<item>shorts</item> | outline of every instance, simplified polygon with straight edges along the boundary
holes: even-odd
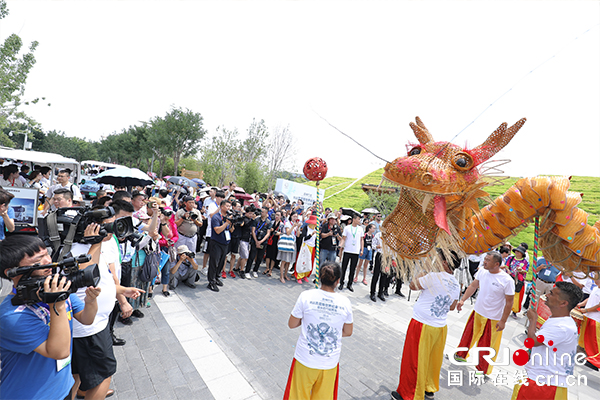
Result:
[[[236,255],[238,255],[240,243],[240,239],[239,237],[237,238],[231,238],[231,239],[228,246],[228,253],[227,255],[231,254]]]
[[[105,379],[110,377],[116,373],[117,365],[113,350],[112,338],[108,323],[105,329],[91,336],[80,338],[73,338],[72,355],[72,361],[71,366],[73,374],[78,374],[81,380],[80,390],[85,391],[92,389],[101,384]]]
[[[372,250],[365,248],[364,247],[363,252],[359,257],[359,259],[367,260],[371,260],[372,258]]]
[[[248,259],[249,257],[250,243],[245,241],[240,241],[239,246],[239,254],[241,259]]]

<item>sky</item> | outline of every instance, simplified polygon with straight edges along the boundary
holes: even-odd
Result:
[[[8,0],[9,16],[0,22],[0,41],[15,32],[27,43],[36,40],[41,43],[35,53],[37,62],[28,78],[25,98],[44,96],[52,106],[34,105],[23,108],[46,129],[94,140],[166,113],[172,105],[200,112],[210,135],[220,126],[245,132],[253,118],[263,119],[270,128],[287,125],[296,138],[294,171],[299,173],[308,157],[321,157],[328,163],[329,175],[358,178],[385,164],[328,125],[322,117],[388,162],[407,153],[406,145],[417,142],[408,124],[418,115],[437,141],[450,141],[471,148],[481,144],[503,121],[511,125],[526,116],[528,122],[496,158],[513,160],[502,169],[510,176],[533,176],[541,174],[600,176],[600,1],[251,1],[24,1]]]

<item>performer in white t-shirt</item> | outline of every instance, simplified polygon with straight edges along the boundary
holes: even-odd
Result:
[[[405,344],[402,357],[398,389],[391,393],[393,399],[397,400],[406,399],[422,399],[424,394],[429,397],[439,390],[439,378],[442,365],[447,334],[447,327],[446,320],[448,311],[454,310],[460,295],[460,290],[458,282],[453,275],[453,268],[461,264],[457,256],[450,266],[442,251],[438,249],[438,258],[445,272],[431,272],[427,274],[422,274],[410,283],[410,290],[423,290],[413,308],[413,317],[410,322],[406,335]]]
[[[353,327],[353,317],[351,304],[348,298],[335,292],[335,287],[340,279],[341,273],[340,265],[333,263],[327,263],[321,267],[321,288],[304,291],[299,297],[289,318],[288,325],[291,329],[301,326],[301,332],[296,345],[295,352],[284,395],[284,400],[295,399],[337,399],[339,375],[339,360],[341,352],[342,343],[341,339],[352,335]]]
[[[582,298],[582,290],[572,283],[564,282],[556,282],[556,286],[547,294],[546,304],[551,311],[551,315],[543,325],[540,330],[536,332],[536,323],[538,319],[536,307],[530,307],[527,313],[529,324],[527,333],[528,339],[533,345],[530,358],[525,367],[527,374],[527,381],[514,387],[512,398],[516,400],[535,399],[567,399],[568,376],[574,383],[573,371],[577,345],[577,327],[574,321],[570,316],[570,312]],[[541,336],[545,339],[541,342],[536,339]]]
[[[493,347],[496,351],[496,355],[491,359],[495,361],[498,352],[503,331],[514,301],[515,285],[513,278],[500,268],[503,260],[499,252],[491,251],[486,254],[482,262],[482,266],[475,275],[475,279],[467,289],[456,306],[460,312],[464,303],[479,287],[480,289],[474,308],[468,320],[458,347],[470,348],[475,347]],[[479,355],[479,362],[476,368],[488,375],[492,372],[493,367],[483,359],[483,350]],[[464,362],[469,351],[461,351],[455,353],[455,360]]]
[[[600,367],[600,286],[600,277],[594,276],[595,280],[588,278],[593,282],[594,287],[589,297],[578,304],[578,310],[584,314],[584,319],[581,326],[578,345],[584,349],[591,363],[596,367]],[[589,275],[596,274],[594,271]]]
[[[364,242],[363,239],[364,233],[363,229],[360,225],[360,214],[355,214],[352,220],[352,224],[345,227],[343,233],[340,245],[340,257],[342,261],[342,270],[340,283],[338,289],[343,291],[344,280],[349,262],[350,264],[350,270],[347,287],[349,291],[354,291],[352,285],[356,267],[358,262],[359,254],[362,254]]]

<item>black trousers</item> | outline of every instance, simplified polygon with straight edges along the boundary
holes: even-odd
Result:
[[[342,260],[342,273],[340,281],[340,285],[343,285],[346,274],[348,263],[350,263],[350,272],[349,276],[348,285],[352,285],[359,256],[358,254],[348,253],[344,252]]]
[[[114,326],[118,316],[120,314],[120,310],[119,303],[116,301],[113,309],[109,316],[109,329],[111,334],[113,334],[114,330]]]
[[[216,283],[217,273],[220,272],[222,266],[225,261],[226,256],[228,252],[228,244],[222,244],[214,240],[209,241],[209,251],[210,259],[209,257],[208,279],[209,283]]]
[[[373,274],[371,283],[370,294],[373,295],[375,294],[375,290],[377,286],[379,280],[379,287],[378,294],[383,294],[384,290],[388,288],[391,276],[381,273],[382,254],[377,251],[375,257]]]
[[[266,245],[263,243],[261,250],[257,248],[253,240],[250,249],[250,253],[246,265],[245,269],[245,273],[249,273],[251,269],[253,261],[254,265],[253,272],[258,272],[259,267],[264,257],[266,249]]]

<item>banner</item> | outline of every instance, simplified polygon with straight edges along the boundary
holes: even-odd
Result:
[[[317,190],[315,186],[311,186],[279,178],[276,182],[275,190],[284,194],[288,197],[291,202],[297,201],[299,199],[304,202],[305,207],[310,207],[317,200]],[[320,197],[324,199],[325,189],[320,189]]]

